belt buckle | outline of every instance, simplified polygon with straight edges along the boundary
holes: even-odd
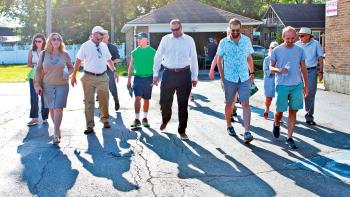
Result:
[[[178,68],[176,68],[175,67],[174,72],[180,72],[182,70]]]

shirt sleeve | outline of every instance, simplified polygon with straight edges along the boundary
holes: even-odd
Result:
[[[165,40],[166,37],[164,37],[162,38],[157,50],[156,51],[155,57],[154,58],[153,75],[154,77],[158,77],[158,73],[161,67],[162,60],[164,52],[165,52],[164,48]]]
[[[249,55],[253,54],[254,52],[254,48],[253,50],[252,44],[249,38],[247,38],[247,44],[248,42],[247,46],[248,44],[248,49]]]
[[[193,81],[198,81],[198,62],[196,48],[194,40],[191,37],[191,49],[190,53],[191,61],[191,77]]]
[[[276,62],[277,59],[276,54],[276,49],[274,49],[273,51],[272,49],[271,55],[271,59],[272,61]]]
[[[82,60],[86,59],[85,58],[85,51],[84,47],[85,49],[85,44],[81,45],[80,49],[78,51],[76,58]]]
[[[317,48],[316,49],[317,57],[323,57],[324,55],[322,48],[319,42],[316,41],[316,46]]]
[[[221,40],[218,47],[217,51],[217,55],[223,57],[225,55],[224,50],[224,40]]]
[[[103,47],[106,54],[106,61],[111,60],[112,56],[106,44],[104,44]]]

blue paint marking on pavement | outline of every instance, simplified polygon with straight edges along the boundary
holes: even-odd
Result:
[[[315,157],[310,160],[305,160],[296,162],[289,165],[289,166],[317,172],[323,174],[327,176],[334,177],[345,182],[350,183],[350,150],[340,150],[326,155],[320,156]]]

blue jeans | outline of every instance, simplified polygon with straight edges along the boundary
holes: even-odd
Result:
[[[108,67],[107,72],[107,74],[109,78],[109,90],[113,97],[115,103],[119,103],[118,94],[116,83],[115,78],[114,80],[114,75],[113,71],[111,71]]]
[[[36,94],[34,86],[33,79],[29,79],[30,93],[30,101],[31,105],[30,114],[30,118],[38,118],[39,114],[38,115],[39,110],[38,99],[39,101],[39,96]],[[44,99],[45,98],[41,97],[41,109],[42,119],[44,120],[48,119],[49,109],[44,107]]]

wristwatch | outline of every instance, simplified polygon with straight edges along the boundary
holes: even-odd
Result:
[[[255,72],[251,72],[249,73],[250,75],[254,74],[255,76]]]

